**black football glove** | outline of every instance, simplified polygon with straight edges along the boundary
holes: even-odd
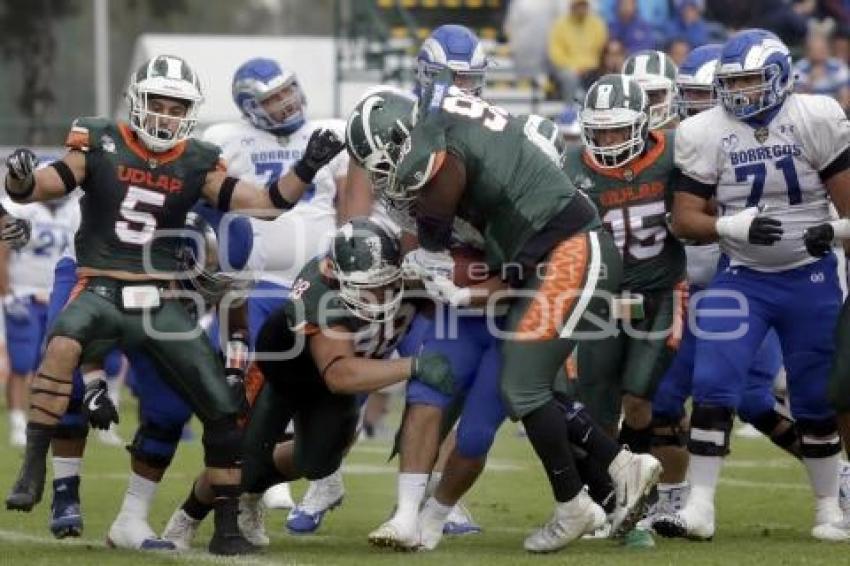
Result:
[[[111,423],[119,423],[119,417],[118,412],[108,394],[108,390],[106,381],[102,379],[96,379],[85,386],[82,411],[87,418],[92,427],[102,430],[106,430],[110,427]]]
[[[834,236],[835,236],[833,226],[829,223],[824,223],[807,228],[804,232],[803,237],[807,251],[814,257],[823,257],[827,255],[832,251]]]
[[[6,160],[6,165],[10,176],[19,181],[23,181],[31,177],[38,164],[38,159],[32,151],[26,148],[18,148],[9,155]]]
[[[31,236],[31,222],[27,219],[19,218],[9,215],[5,215],[0,221],[0,240],[14,250],[19,250],[27,244]]]
[[[418,380],[427,385],[446,395],[452,395],[454,390],[454,379],[451,366],[447,358],[443,354],[435,352],[430,352],[412,358],[411,378]]]
[[[308,142],[303,156],[294,166],[295,174],[305,183],[311,183],[318,170],[330,162],[345,146],[345,142],[331,129],[319,128],[313,132]]]
[[[748,240],[751,244],[768,246],[772,245],[781,239],[783,233],[783,229],[780,221],[774,218],[757,216],[750,225],[748,236]]]

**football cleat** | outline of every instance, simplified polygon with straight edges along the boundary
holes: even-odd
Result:
[[[267,509],[292,509],[296,506],[293,500],[289,483],[284,482],[272,486],[263,494],[262,503]]]
[[[171,541],[158,537],[144,518],[127,515],[119,514],[110,527],[107,538],[107,545],[113,548],[118,548],[136,550],[153,550],[172,551],[177,550],[176,545]]]
[[[623,538],[623,543],[626,548],[643,549],[652,548],[656,547],[651,531],[637,527],[625,534]]]
[[[266,533],[264,523],[264,509],[261,500],[263,496],[259,494],[244,493],[240,496],[239,507],[239,514],[237,519],[239,528],[243,536],[252,544],[256,546],[269,546],[270,540]]]
[[[553,516],[545,525],[528,536],[523,543],[526,551],[537,553],[545,553],[558,551],[574,540],[586,534],[592,533],[604,525],[606,521],[606,516],[604,510],[592,500],[583,489],[574,499],[566,503],[557,504]]]
[[[709,504],[690,501],[680,512],[658,516],[653,523],[653,530],[661,536],[668,538],[687,538],[693,540],[711,540],[715,532],[715,525],[714,508]]]
[[[50,530],[56,538],[61,539],[68,537],[80,537],[83,529],[83,523],[80,506],[79,490],[80,476],[73,476],[53,481],[53,500],[51,506],[51,514],[49,526]]]
[[[811,535],[818,540],[830,542],[845,542],[850,541],[850,516],[847,515],[840,521],[832,523],[827,523],[815,525],[811,531]]]
[[[27,512],[31,511],[33,507],[41,501],[43,494],[46,477],[46,460],[42,458],[30,457],[34,454],[27,449],[24,457],[24,461],[12,490],[6,499],[7,510],[17,510]]]
[[[635,454],[622,450],[612,464],[610,474],[615,484],[617,497],[617,506],[612,515],[612,536],[621,537],[634,528],[639,519],[645,514],[647,501],[653,488],[658,482],[662,469],[660,462],[649,454]]]
[[[657,489],[658,498],[656,502],[652,504],[647,512],[645,517],[638,522],[637,528],[645,530],[652,530],[652,524],[656,516],[658,516],[676,513],[682,509],[686,503],[690,488],[689,484],[685,481],[678,484],[658,484]]]
[[[174,544],[177,550],[182,551],[189,550],[193,540],[202,521],[190,517],[182,508],[178,508],[170,518],[162,534],[161,538]]]
[[[310,534],[316,532],[321,525],[324,515],[342,504],[345,492],[340,471],[338,470],[331,475],[319,480],[311,481],[301,503],[291,510],[286,522],[286,529],[293,534]]]
[[[446,531],[445,527],[447,522],[447,517],[443,514],[436,512],[432,506],[427,503],[422,507],[419,516],[419,540],[421,548],[425,550],[434,550],[439,544]]]
[[[390,548],[401,551],[412,551],[417,550],[420,546],[420,540],[417,525],[402,525],[401,522],[391,518],[368,535],[368,542],[374,546],[386,548]]]
[[[456,536],[470,534],[476,534],[482,531],[481,527],[475,522],[469,510],[459,501],[452,509],[443,526],[443,534],[452,536]]]

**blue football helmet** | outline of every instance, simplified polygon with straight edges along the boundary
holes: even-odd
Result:
[[[715,74],[715,83],[721,103],[727,112],[740,119],[750,118],[770,109],[778,107],[793,89],[792,61],[788,48],[774,33],[760,29],[751,29],[736,33],[724,44]],[[761,80],[752,86],[731,88],[731,81],[755,76]]]
[[[305,122],[305,111],[306,99],[294,73],[287,70],[283,70],[277,62],[264,58],[254,58],[243,63],[234,74],[232,86],[233,100],[244,116],[256,127],[273,133],[279,136],[288,136],[298,130]],[[263,102],[272,96],[284,92],[284,96],[269,112],[264,108]],[[283,111],[283,117],[275,119],[272,114]]]
[[[701,112],[716,105],[717,99],[714,83],[715,70],[723,48],[722,44],[708,44],[693,49],[688,55],[680,67],[676,82],[677,92],[677,108],[679,116],[683,119]]]
[[[417,57],[417,72],[415,93],[419,95],[426,91],[440,71],[446,68],[451,69],[454,84],[465,92],[479,97],[483,89],[488,61],[481,40],[466,26],[450,24],[437,27],[423,43]]]

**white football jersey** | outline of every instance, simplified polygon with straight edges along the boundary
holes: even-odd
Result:
[[[313,182],[314,188],[291,210],[272,220],[251,219],[254,232],[254,241],[247,267],[260,275],[259,279],[289,287],[308,260],[327,251],[336,226],[335,207],[336,190],[335,177],[347,175],[348,153],[344,151],[318,172]],[[343,120],[329,120],[320,122],[308,122],[289,137],[280,137],[256,128],[245,122],[218,124],[204,131],[203,139],[221,147],[229,175],[260,184],[266,184],[274,177],[283,176],[301,158],[311,134],[317,127],[334,128],[343,140],[345,124]]]
[[[12,292],[17,296],[38,295],[46,298],[53,284],[54,267],[61,257],[73,256],[73,243],[74,235],[80,224],[79,195],[76,191],[60,202],[54,210],[44,203],[18,204],[4,197],[3,205],[11,215],[31,221],[31,239],[22,249],[9,254],[9,275]]]
[[[755,128],[727,114],[722,107],[717,106],[682,121],[676,132],[675,163],[684,174],[702,183],[716,186],[716,197],[720,215],[732,215],[750,206],[759,205],[764,207],[763,214],[780,220],[784,231],[782,239],[772,246],[761,246],[722,238],[720,242],[721,250],[730,256],[731,265],[741,265],[762,271],[773,272],[790,269],[816,261],[806,252],[801,233],[808,227],[832,219],[827,193],[818,173],[850,146],[850,124],[836,101],[826,96],[791,94],[766,128]]]

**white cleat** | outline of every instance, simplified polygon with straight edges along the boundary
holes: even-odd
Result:
[[[259,494],[243,493],[240,497],[239,505],[238,524],[240,530],[243,536],[252,544],[256,546],[269,546],[270,540],[266,533],[264,523],[264,508],[261,500],[263,495]]]
[[[296,506],[293,499],[289,483],[283,483],[274,485],[266,490],[262,497],[262,502],[265,507],[269,509],[291,509]]]
[[[321,526],[324,516],[330,511],[340,506],[344,498],[345,490],[340,469],[332,474],[317,480],[310,481],[308,488],[300,504],[293,508],[287,517],[286,528],[292,534],[311,534],[316,532]]]
[[[99,442],[108,446],[114,446],[119,447],[125,445],[124,441],[118,433],[117,428],[113,423],[107,430],[97,430],[97,437]]]
[[[662,470],[662,466],[658,460],[649,454],[634,454],[626,450],[622,450],[608,469],[616,487],[617,506],[612,515],[612,536],[617,537],[623,536],[634,528],[641,517],[645,514],[647,499],[653,487],[658,483]]]
[[[715,514],[713,505],[693,501],[689,502],[683,509],[677,513],[659,516],[653,521],[653,530],[661,536],[669,538],[687,538],[692,540],[707,541],[713,538],[715,531]]]
[[[169,541],[174,544],[177,550],[182,551],[186,551],[190,549],[193,540],[202,521],[194,519],[187,514],[182,508],[178,508],[173,514],[169,520],[162,534],[162,539]]]
[[[678,484],[658,484],[658,500],[648,510],[645,517],[638,522],[637,529],[652,530],[652,524],[656,517],[664,515],[674,514],[682,509],[687,501],[688,495],[690,492],[690,485],[686,482],[682,482]]]
[[[833,542],[845,542],[850,541],[850,516],[845,516],[841,521],[830,523],[819,524],[812,528],[811,534],[814,538],[822,541]]]
[[[444,524],[443,531],[444,535],[460,536],[480,533],[482,529],[474,520],[470,511],[460,500],[451,510]]]
[[[563,548],[574,540],[586,534],[592,533],[603,526],[607,520],[604,510],[592,500],[583,489],[574,499],[566,503],[558,503],[552,518],[541,528],[529,535],[524,542],[524,549],[530,552],[539,553],[553,552]]]
[[[423,506],[418,518],[419,522],[419,535],[421,548],[425,550],[434,550],[439,544],[444,533],[444,528],[451,513],[447,516],[437,510],[427,502]]]
[[[420,546],[420,540],[417,525],[402,525],[400,521],[396,521],[394,518],[384,523],[368,535],[368,540],[371,545],[379,547],[390,548],[401,551],[412,551],[417,550]]]
[[[144,518],[128,516],[119,514],[109,529],[107,543],[110,547],[137,550],[156,550],[175,551],[178,547],[172,542],[158,537]]]

